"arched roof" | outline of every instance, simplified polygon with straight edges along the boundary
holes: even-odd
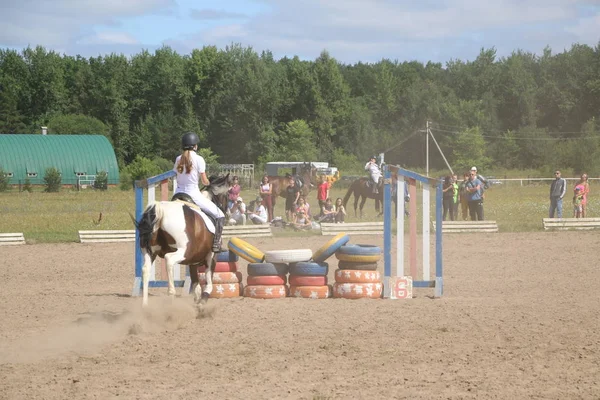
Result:
[[[119,184],[119,170],[113,147],[105,136],[99,135],[52,135],[30,134],[0,134],[0,166],[5,173],[12,174],[9,183],[14,184],[22,183],[29,177],[31,184],[44,184],[44,176],[47,168],[55,167],[61,172],[62,184],[76,184],[78,174],[95,175],[104,170],[108,173],[108,184]]]

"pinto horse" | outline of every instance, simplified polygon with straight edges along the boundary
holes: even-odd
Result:
[[[199,214],[200,210],[195,204],[182,201],[162,201],[148,204],[139,221],[134,221],[140,237],[140,245],[144,261],[142,271],[143,293],[143,305],[147,306],[150,266],[158,255],[166,260],[168,280],[168,293],[171,297],[175,295],[173,268],[175,264],[187,265],[190,269],[190,274],[196,303],[206,304],[212,290],[212,274],[214,270],[214,265],[212,247],[214,235],[207,228],[204,218]],[[209,186],[205,187],[202,194],[217,205],[224,213],[227,208],[227,194],[229,187],[229,174],[223,177],[211,177]],[[206,285],[202,294],[198,279],[197,268],[200,263],[210,267],[206,274]]]
[[[357,179],[352,183],[342,201],[343,205],[347,209],[346,205],[351,195],[354,194],[354,215],[357,216],[357,209],[359,198],[360,200],[360,218],[362,218],[363,214],[362,210],[367,199],[375,199],[375,208],[378,215],[376,216],[380,216],[384,213],[380,206],[383,204],[383,188],[379,187],[379,193],[375,194],[373,192],[371,179],[367,177],[362,177]],[[404,192],[405,202],[409,202],[408,187],[409,186],[405,185],[405,194]],[[393,187],[395,188],[397,177],[394,174],[392,178]],[[392,201],[396,203],[395,189],[393,189],[392,197]]]
[[[281,197],[286,198],[286,190],[290,177],[291,176],[268,176],[269,181],[272,185],[272,205],[274,210],[277,197]],[[305,197],[308,195],[313,185],[312,178],[313,174],[312,167],[310,163],[304,163],[300,168],[300,172],[299,176],[302,181],[301,195]]]

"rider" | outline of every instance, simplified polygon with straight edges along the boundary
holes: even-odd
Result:
[[[189,195],[202,211],[211,215],[215,218],[215,231],[212,252],[221,252],[222,233],[225,217],[221,209],[214,203],[201,194],[198,185],[200,181],[204,186],[208,186],[210,183],[206,175],[206,164],[204,158],[196,153],[198,146],[199,138],[194,132],[187,132],[182,137],[182,143],[183,153],[176,158],[174,170],[177,174],[177,188],[175,193],[184,193]]]
[[[379,181],[382,175],[379,166],[376,161],[376,156],[372,156],[366,164],[365,166],[365,170],[368,171],[373,182],[373,194],[379,194],[378,189]]]

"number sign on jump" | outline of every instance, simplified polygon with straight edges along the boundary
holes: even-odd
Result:
[[[411,276],[403,276],[399,277],[391,278],[391,284],[392,292],[390,298],[393,299],[412,299],[413,280]]]

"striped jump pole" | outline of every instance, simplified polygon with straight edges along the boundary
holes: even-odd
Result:
[[[405,298],[412,297],[412,287],[434,288],[434,297],[441,297],[443,292],[442,226],[442,182],[393,165],[384,165],[384,298]],[[420,280],[417,268],[417,181],[422,185],[422,274]],[[432,186],[436,188],[435,205],[436,224],[435,241],[435,276],[432,280],[431,273],[430,242],[431,238],[430,229],[431,224],[430,211],[430,190]],[[392,201],[392,185],[396,185],[396,204],[397,208],[396,227],[396,272],[392,274]],[[409,274],[405,275],[405,235],[404,231],[405,215],[405,185],[408,185],[408,191],[410,195],[409,210],[409,252],[408,256],[409,264]],[[392,180],[392,170],[397,177],[396,184]]]
[[[144,212],[144,191],[146,188],[147,194],[147,205],[155,202],[155,188],[160,185],[161,197],[160,201],[165,201],[169,200],[169,189],[168,185],[169,179],[174,177],[177,174],[172,170],[144,180],[135,181],[135,217],[138,222]],[[136,228],[135,239],[135,275],[132,296],[137,296],[141,295],[143,258],[140,246],[140,241],[139,232]],[[167,287],[169,281],[156,279],[156,272],[155,263],[153,263],[150,273],[150,278],[149,287]],[[175,287],[183,287],[185,281],[181,279],[181,272],[177,265],[174,270]],[[163,271],[162,276],[166,276],[166,266],[164,260],[162,260],[162,267]]]

